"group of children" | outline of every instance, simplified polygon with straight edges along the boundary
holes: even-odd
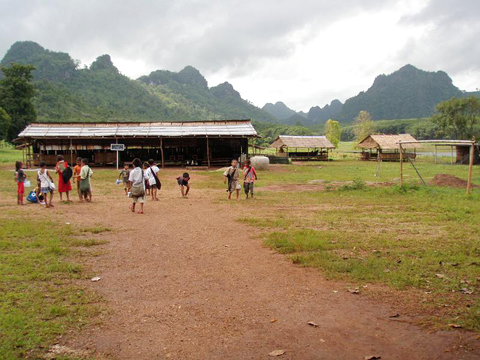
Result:
[[[71,202],[69,194],[72,189],[71,181],[77,184],[77,190],[80,203],[84,200],[91,203],[92,199],[91,183],[90,180],[94,173],[88,165],[88,159],[77,158],[76,165],[73,170],[68,165],[61,154],[57,159],[58,161],[55,168],[55,173],[58,174],[58,191],[60,195],[60,200],[63,200],[63,193],[66,193],[67,201]],[[28,201],[45,205],[46,208],[54,207],[52,200],[54,192],[57,188],[53,179],[47,168],[45,161],[40,161],[40,168],[37,172],[37,187],[31,192],[27,198]],[[17,183],[17,204],[24,205],[25,184],[27,180],[27,176],[23,169],[23,162],[17,161],[15,165],[15,180]]]
[[[231,199],[234,192],[236,193],[236,199],[239,200],[240,191],[242,187],[239,180],[240,176],[240,171],[237,160],[232,160],[231,165],[223,174],[224,178],[224,183],[228,183],[228,190],[227,188],[228,195],[228,199]],[[245,166],[243,170],[243,189],[247,199],[249,199],[249,195],[253,200],[254,194],[254,183],[258,179],[256,171],[252,165],[250,160],[246,160]]]
[[[153,201],[158,201],[157,191],[161,189],[161,182],[157,175],[160,170],[152,159],[142,164],[141,159],[135,158],[131,165],[126,162],[118,177],[118,183],[123,183],[125,194],[132,198],[131,212],[135,212],[136,204],[140,204],[139,214],[143,214],[146,196],[151,196]],[[67,201],[71,201],[69,195],[72,188],[70,181],[77,184],[77,191],[80,203],[84,200],[88,202],[92,201],[91,179],[93,172],[87,163],[87,159],[77,158],[75,167],[71,170],[63,157],[59,154],[55,172],[59,175],[58,190],[62,201],[62,194],[66,193]],[[45,161],[40,161],[40,169],[37,173],[37,188],[29,195],[28,200],[39,203],[47,207],[53,207],[52,200],[56,187],[52,177],[47,169]],[[237,160],[232,160],[231,165],[223,174],[224,178],[224,183],[228,183],[228,199],[232,198],[234,192],[238,201],[242,187],[240,181],[240,171]],[[247,199],[254,197],[254,183],[258,178],[256,172],[249,159],[247,160],[243,171],[243,188]],[[17,184],[17,202],[20,206],[24,204],[25,183],[27,178],[22,162],[17,161],[15,165],[15,180]],[[184,173],[176,179],[183,198],[187,198],[190,191],[190,177],[188,173]]]

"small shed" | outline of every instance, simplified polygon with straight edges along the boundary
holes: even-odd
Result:
[[[293,160],[306,161],[328,161],[329,150],[336,148],[325,136],[303,136],[281,135],[270,145],[270,148],[275,148],[278,156],[282,156],[290,158]]]
[[[400,161],[400,151],[399,142],[409,142],[406,144],[402,145],[405,152],[404,155],[405,159],[409,158],[413,160],[416,158],[416,149],[420,144],[412,135],[408,134],[387,135],[383,134],[378,134],[374,135],[370,135],[358,143],[357,146],[362,149],[361,160],[397,161]]]

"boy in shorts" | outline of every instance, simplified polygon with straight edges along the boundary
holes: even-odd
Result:
[[[184,173],[183,175],[176,178],[177,180],[177,182],[180,187],[182,195],[183,198],[187,198],[190,188],[189,182],[190,178],[188,173]],[[186,187],[186,192],[185,190]]]
[[[238,201],[241,188],[240,182],[238,181],[239,177],[238,161],[234,159],[233,159],[231,163],[231,166],[223,173],[224,179],[224,183],[227,183],[227,179],[228,181],[228,190],[227,188],[228,195],[228,199],[230,200],[233,192],[236,192],[236,201],[237,199]]]

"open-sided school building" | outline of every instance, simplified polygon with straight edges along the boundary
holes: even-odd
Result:
[[[43,160],[49,165],[55,165],[58,154],[63,154],[68,162],[72,162],[78,157],[87,158],[90,164],[106,166],[116,164],[116,152],[111,150],[112,144],[116,144],[120,148],[124,147],[124,151],[119,151],[119,162],[128,162],[137,157],[143,160],[153,159],[163,166],[173,165],[178,166],[226,166],[232,158],[236,158],[248,152],[248,139],[258,136],[250,120],[216,120],[210,121],[176,122],[118,123],[32,123],[20,133],[16,142],[25,148],[28,163],[38,166],[39,162]],[[32,148],[34,153],[29,153]]]

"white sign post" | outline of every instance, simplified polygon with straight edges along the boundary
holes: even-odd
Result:
[[[116,153],[116,163],[117,171],[119,168],[119,151],[124,151],[125,149],[125,145],[123,144],[111,144],[111,151],[115,151]]]

